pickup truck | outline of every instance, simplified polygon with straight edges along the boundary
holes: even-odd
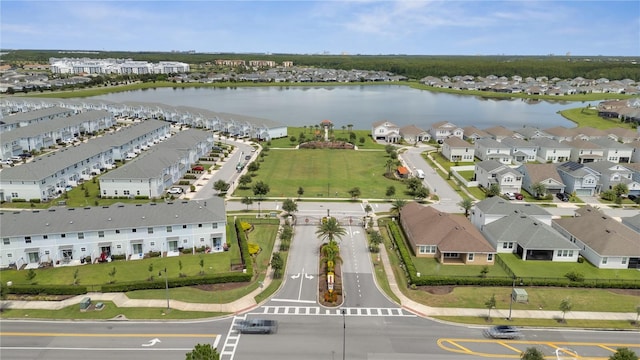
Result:
[[[277,320],[255,319],[240,321],[236,329],[243,334],[271,334],[277,332],[278,324]]]

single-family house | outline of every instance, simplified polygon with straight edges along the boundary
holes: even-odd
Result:
[[[481,232],[498,253],[516,253],[524,260],[541,260],[561,262],[577,262],[579,254],[579,249],[576,245],[569,241],[549,225],[525,214],[516,212],[503,217],[486,225],[482,226]]]
[[[565,186],[558,172],[556,164],[547,163],[543,164],[530,164],[524,164],[516,169],[523,175],[522,188],[531,194],[535,195],[535,191],[533,189],[533,184],[541,184],[545,186],[546,192],[548,194],[564,193]]]
[[[474,145],[475,149],[475,155],[478,159],[483,160],[493,160],[499,162],[503,164],[511,164],[512,160],[511,149],[510,147],[499,142],[491,138],[483,138],[475,141]]]
[[[592,139],[591,142],[596,144],[600,146],[604,149],[604,160],[616,163],[630,163],[633,152],[633,148],[627,145],[611,139],[607,137],[602,137],[600,138]]]
[[[576,140],[568,141],[564,142],[572,148],[571,153],[570,161],[581,163],[587,163],[601,161],[605,159],[604,155],[605,151],[603,147],[594,143],[590,141],[578,139]]]
[[[501,126],[496,126],[485,129],[484,130],[485,132],[489,134],[491,138],[499,142],[506,138],[513,137],[519,137],[520,135],[515,132],[500,125]]]
[[[636,214],[637,215],[626,217],[622,217],[621,220],[622,224],[623,224],[638,233],[638,236],[640,236],[640,213]]]
[[[474,143],[477,139],[489,137],[491,136],[483,130],[479,129],[474,126],[465,126],[467,127],[463,127],[463,140],[469,141],[470,143]]]
[[[372,138],[377,141],[383,141],[389,143],[395,143],[399,142],[401,138],[399,126],[388,121],[379,121],[373,123],[372,128]]]
[[[475,147],[471,144],[466,141],[461,139],[457,137],[449,137],[443,141],[442,148],[442,155],[446,158],[451,162],[473,162],[475,155]]]
[[[518,138],[504,138],[500,143],[510,148],[511,152],[511,157],[515,163],[525,163],[535,161],[537,157],[538,146],[531,142]]]
[[[578,139],[587,140],[587,141],[596,139],[600,138],[604,138],[608,136],[607,132],[603,130],[590,127],[579,127],[575,129],[575,134],[574,139]]]
[[[407,237],[408,242],[411,249],[417,257],[430,257],[438,259],[441,264],[493,265],[495,257],[495,250],[478,230],[470,222],[466,217],[458,214],[451,214],[439,211],[432,207],[421,205],[415,202],[411,202],[401,208],[400,217],[400,223]]]
[[[521,191],[522,179],[522,174],[516,170],[510,167],[493,160],[487,160],[475,163],[475,177],[478,184],[488,189],[489,189],[492,184],[497,184],[500,188],[500,193],[513,192],[513,193]]]
[[[565,192],[571,194],[575,193],[578,196],[593,196],[599,192],[599,177],[598,173],[590,169],[579,163],[569,161],[561,164],[557,165],[558,172],[565,186]]]
[[[429,141],[431,137],[427,131],[421,129],[414,125],[409,125],[407,126],[401,127],[399,131],[400,135],[405,142],[411,144],[415,144],[420,142]]]
[[[552,225],[555,229],[572,242],[578,246],[581,255],[588,261],[595,266],[602,269],[640,269],[640,237],[638,233],[595,208],[588,205],[576,210],[576,216],[554,219]]]
[[[635,141],[625,144],[632,148],[632,154],[630,162],[635,163],[640,163],[640,140],[635,140]]]
[[[449,122],[445,121],[440,121],[442,122],[437,122],[431,125],[429,132],[432,139],[441,143],[445,139],[451,137],[457,137],[463,140],[463,136],[464,132],[463,129]]]
[[[569,161],[571,154],[571,147],[563,142],[559,142],[555,140],[544,137],[533,139],[529,141],[534,144],[538,147],[537,155],[537,159],[539,162],[550,163],[560,163],[564,162]]]
[[[547,138],[551,139],[552,137],[551,135],[540,129],[539,128],[526,125],[521,128],[515,130],[516,133],[526,140],[529,140],[541,138]]]
[[[640,139],[640,135],[637,131],[627,128],[615,127],[606,130],[608,137],[615,141],[620,142],[626,144]]]
[[[554,138],[552,139],[560,142],[573,140],[576,134],[575,128],[570,129],[562,126],[559,126],[550,128],[543,130]]]
[[[542,223],[549,225],[552,223],[552,214],[540,206],[535,204],[527,203],[514,203],[497,196],[487,198],[475,203],[470,213],[470,220],[475,227],[480,229],[484,226],[504,217],[514,213],[523,214],[533,218]]]
[[[622,164],[619,164],[608,161],[601,161],[601,162],[585,164],[585,167],[595,172],[599,177],[599,188],[600,192],[611,190],[618,184],[626,184],[629,191],[635,193],[640,192],[640,182],[633,180],[633,171]]]

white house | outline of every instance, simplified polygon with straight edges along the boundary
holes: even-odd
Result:
[[[489,189],[492,184],[497,184],[500,188],[500,193],[513,192],[513,193],[521,191],[522,181],[522,174],[516,170],[510,167],[493,160],[487,160],[475,163],[475,177],[478,184],[488,189]]]
[[[209,248],[211,252],[223,252],[226,239],[226,217],[223,199],[215,197],[207,200],[129,205],[118,204],[100,207],[72,208],[11,212],[7,211],[0,212],[0,217],[3,225],[0,230],[3,245],[0,249],[0,269],[15,265],[19,270],[24,264],[29,268],[36,268],[42,263],[51,263],[55,264],[71,263],[80,264],[81,260],[89,258],[91,262],[115,255],[124,255],[127,260],[142,259],[148,252],[160,252],[162,256],[178,256],[181,249]]]
[[[511,148],[493,139],[489,138],[482,138],[476,140],[474,144],[475,148],[475,156],[481,160],[493,160],[498,162],[502,164],[511,164],[512,160],[511,152]]]
[[[464,130],[456,125],[446,121],[441,121],[433,124],[428,131],[431,136],[431,138],[439,142],[440,142],[447,138],[452,137],[457,137],[462,139],[464,134]]]
[[[571,154],[571,146],[567,145],[566,143],[562,143],[555,140],[544,137],[533,139],[529,141],[539,147],[538,148],[537,155],[537,161],[545,163],[549,162],[552,163],[560,163],[564,162],[569,161]]]
[[[395,143],[399,142],[401,138],[399,126],[388,121],[380,121],[372,123],[372,130],[371,135],[374,140],[379,140],[384,141],[388,143]]]
[[[475,155],[475,149],[473,145],[457,137],[449,137],[444,140],[442,146],[442,155],[446,158],[451,162],[473,162]]]

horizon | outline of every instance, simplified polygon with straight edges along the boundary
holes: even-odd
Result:
[[[28,50],[120,52],[194,52],[202,54],[260,54],[382,56],[562,56],[585,57],[632,57],[640,55],[640,2],[623,0],[611,1],[507,1],[479,0],[429,1],[425,0],[367,1],[279,1],[259,0],[237,1],[143,1],[43,1],[5,0],[0,15],[0,49]]]

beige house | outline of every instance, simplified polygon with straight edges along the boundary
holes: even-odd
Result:
[[[451,162],[474,162],[475,152],[474,145],[471,144],[457,137],[451,137],[443,140],[442,151],[442,155],[446,158]]]
[[[428,206],[424,206],[412,201],[403,207],[400,214],[400,223],[404,230],[410,247],[417,257],[427,257],[436,258],[441,264],[476,265],[493,265],[496,251],[479,231],[467,218],[461,215],[445,213]]]

